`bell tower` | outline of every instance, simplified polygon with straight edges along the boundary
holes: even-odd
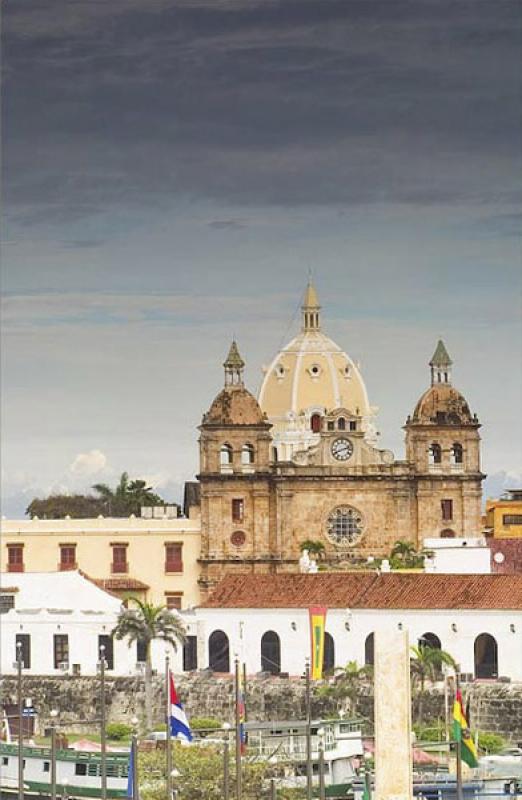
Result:
[[[417,481],[418,525],[419,538],[445,536],[469,537],[481,535],[481,484],[484,477],[480,469],[480,424],[476,414],[472,414],[464,396],[452,386],[451,375],[452,362],[443,342],[440,339],[430,363],[431,386],[420,398],[412,414],[406,421],[406,457],[415,472]]]
[[[272,559],[270,532],[270,426],[261,410],[255,398],[245,387],[243,373],[245,365],[234,340],[224,363],[224,386],[205,415],[200,426],[200,467],[202,540],[200,561],[202,569],[200,583],[203,592],[210,590],[226,572],[248,572],[267,571]]]

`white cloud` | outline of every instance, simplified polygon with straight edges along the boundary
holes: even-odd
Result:
[[[79,453],[75,458],[69,468],[70,472],[76,475],[90,476],[95,475],[103,471],[107,465],[107,458],[101,450],[97,449],[93,449],[86,453]]]

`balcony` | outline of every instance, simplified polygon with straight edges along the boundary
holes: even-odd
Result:
[[[183,573],[183,562],[179,561],[166,561],[165,564],[165,573]]]
[[[68,571],[77,570],[78,566],[77,562],[59,562],[58,565],[58,571]]]
[[[12,573],[20,573],[25,571],[25,567],[23,562],[19,563],[8,563],[7,568],[7,572]]]

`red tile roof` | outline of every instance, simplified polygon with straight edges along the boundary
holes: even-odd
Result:
[[[246,575],[228,576],[223,579],[203,607],[210,608],[303,608],[317,604],[333,608],[402,609],[522,609],[522,574],[513,575],[464,575],[450,574],[353,572],[349,573],[321,573],[314,575],[289,574],[271,575]]]

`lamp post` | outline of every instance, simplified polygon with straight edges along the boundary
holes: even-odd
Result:
[[[276,800],[276,783],[275,778],[271,778],[270,781],[270,800]]]
[[[67,787],[68,781],[66,777],[62,781],[62,800],[68,800],[68,796]]]
[[[306,794],[307,800],[312,800],[312,755],[311,732],[311,693],[310,670],[310,661],[306,658],[305,671],[305,696],[306,718]]]
[[[371,776],[370,765],[370,761],[372,757],[370,753],[366,752],[363,757],[364,767],[364,773],[365,793],[367,800],[371,800],[372,796]]]
[[[165,712],[166,734],[166,763],[165,767],[166,771],[166,781],[167,799],[170,800],[173,794],[172,783],[173,762],[172,753],[172,741],[170,721],[171,712],[170,697],[170,660],[168,654],[165,657]]]
[[[324,756],[325,736],[325,729],[321,727],[317,730],[318,742],[318,758],[319,780],[319,800],[325,800],[325,776],[324,772],[325,762]]]
[[[230,723],[226,722],[221,726],[225,734],[223,753],[223,791],[224,800],[230,800],[230,785],[229,762],[229,754],[230,750],[229,739],[229,732],[231,727]]]
[[[57,768],[56,759],[57,755],[56,750],[57,750],[56,743],[56,719],[58,715],[58,711],[55,709],[50,710],[51,724],[51,762],[50,767],[51,775],[50,773],[51,785],[51,800],[56,800],[57,794],[56,790],[57,778]]]
[[[170,773],[170,779],[172,787],[175,780],[180,777],[181,773],[174,767]],[[176,788],[172,788],[171,793],[172,791],[171,797],[167,800],[175,800],[178,796],[178,791]]]
[[[22,659],[22,644],[19,640],[16,645],[17,688],[18,720],[18,796],[19,800],[24,800],[24,796],[23,775],[24,771],[23,766],[23,712],[22,689],[22,668],[23,664]]]
[[[132,731],[131,746],[131,750],[132,756],[131,760],[132,774],[132,800],[139,800],[138,769],[138,729],[139,721],[137,717],[133,716],[131,720]]]
[[[106,714],[105,691],[105,670],[106,666],[105,655],[105,645],[101,645],[99,649],[100,690],[101,696],[101,710],[100,717],[101,735],[100,739],[101,749],[101,796],[102,800],[107,800],[107,766],[106,755],[107,751],[106,742]]]

